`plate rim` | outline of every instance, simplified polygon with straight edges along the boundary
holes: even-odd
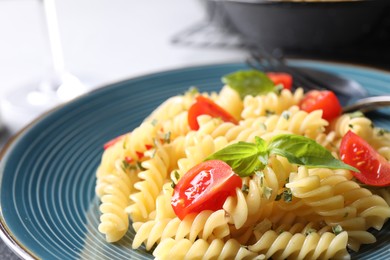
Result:
[[[175,68],[163,69],[158,70],[145,73],[141,73],[127,78],[116,80],[99,85],[96,88],[73,99],[65,102],[54,107],[43,113],[34,119],[21,129],[19,130],[8,139],[0,150],[0,169],[3,168],[3,161],[8,153],[21,137],[37,124],[56,111],[83,98],[94,95],[111,87],[117,85],[124,84],[127,82],[135,81],[148,78],[152,76],[176,73],[193,69],[204,69],[222,66],[236,66],[244,65],[246,61],[229,61],[231,62],[210,63],[185,66],[179,66]],[[23,259],[41,259],[18,240],[8,226],[4,218],[2,205],[0,200],[0,237],[4,243],[6,245],[19,257]],[[390,74],[390,69],[378,67],[370,65],[351,62],[303,58],[289,58],[285,60],[289,63],[310,63],[329,66],[342,66],[354,69],[369,71],[372,73],[377,73]],[[0,175],[0,184],[2,183],[3,173],[1,170]]]

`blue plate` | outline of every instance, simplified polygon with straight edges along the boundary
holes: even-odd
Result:
[[[245,64],[237,63],[187,68],[154,74],[123,81],[97,90],[73,101],[41,118],[17,136],[2,155],[0,167],[0,211],[1,237],[21,258],[61,259],[149,259],[153,256],[142,248],[132,251],[131,246],[134,233],[131,229],[119,243],[108,244],[97,230],[99,219],[99,201],[95,195],[95,171],[98,165],[103,151],[102,146],[105,142],[136,127],[158,105],[169,97],[182,93],[192,86],[196,86],[202,91],[220,90],[222,84],[220,80],[223,75],[237,70],[247,68]],[[354,79],[363,85],[371,95],[390,93],[390,73],[383,71],[341,64],[306,61],[292,61],[296,65],[313,67],[321,70],[333,72],[342,76]],[[377,233],[378,243],[364,247],[357,253],[352,253],[353,259],[387,259],[390,248],[390,226],[388,223],[383,230]],[[374,121],[390,129],[390,120],[386,118],[378,118]]]

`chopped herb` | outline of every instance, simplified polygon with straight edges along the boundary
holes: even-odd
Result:
[[[283,111],[281,115],[285,120],[289,120],[291,116],[291,112],[289,111]]]
[[[353,127],[353,124],[348,124],[348,127],[352,129],[353,129],[354,125]]]
[[[180,177],[180,175],[178,171],[176,170],[172,172],[171,175],[171,180],[172,182],[171,187],[174,188],[175,188],[176,185]]]
[[[140,169],[142,171],[146,170],[143,166],[142,168],[142,163],[139,161],[136,162],[138,169]]]
[[[317,230],[312,228],[310,228],[305,231],[305,235],[308,236],[309,234],[317,232]]]
[[[341,234],[339,233],[343,232],[343,228],[339,225],[335,225],[337,226],[333,226],[332,229],[333,233],[336,235]]]
[[[270,110],[266,109],[265,114],[266,112],[266,116],[270,116],[275,114],[275,112]]]
[[[178,171],[174,171],[174,175],[177,181],[180,177],[180,175]]]
[[[378,130],[378,136],[384,136],[384,135],[389,133],[389,130],[381,128]]]
[[[272,188],[264,186],[263,189],[263,195],[266,199],[270,199],[272,195]]]
[[[278,84],[280,85],[276,85],[274,89],[274,92],[279,96],[284,88],[282,84]]]
[[[155,126],[157,125],[158,121],[157,119],[153,119],[151,122],[152,126],[156,127]]]
[[[121,166],[122,170],[126,172],[129,168],[129,167],[131,164],[125,160],[123,160]]]
[[[154,148],[158,147],[159,144],[159,140],[156,138],[151,139],[153,140],[153,147],[156,147]],[[151,146],[150,148],[152,148]]]
[[[199,93],[199,91],[197,87],[193,86],[189,88],[186,92],[186,94],[195,95]]]
[[[291,189],[287,188],[283,191],[283,198],[285,202],[291,202],[292,200],[292,194]]]
[[[249,192],[249,186],[245,184],[244,184],[242,188],[242,191],[246,194],[250,193]]]
[[[157,148],[156,150],[155,148],[150,156],[150,158],[154,158],[157,152]]]
[[[171,140],[170,141],[171,137],[171,132],[170,131],[166,133],[165,132],[163,140],[165,144],[166,143],[169,144]]]
[[[126,159],[122,161],[121,167],[124,172],[126,172],[130,170],[137,170],[137,166],[131,163],[127,160]]]
[[[287,188],[285,188],[282,193],[278,194],[275,199],[275,201],[278,201],[282,199],[286,202],[287,202],[287,203],[292,201],[292,194],[291,189]]]
[[[363,113],[360,111],[355,111],[357,112],[350,113],[348,114],[351,119],[356,118],[365,117]]]
[[[263,187],[264,183],[264,179],[265,175],[264,177],[264,172],[260,171],[255,171],[255,174],[259,177],[260,181],[260,187]]]
[[[266,127],[265,123],[260,123],[259,127],[261,128],[259,129],[266,131],[267,129],[267,125]]]
[[[176,170],[171,173],[171,177],[172,181],[177,182],[179,180],[180,176],[179,172]]]

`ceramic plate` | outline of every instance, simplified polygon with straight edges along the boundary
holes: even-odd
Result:
[[[23,258],[59,259],[149,259],[153,256],[142,249],[132,251],[131,246],[134,233],[130,230],[119,243],[108,244],[97,230],[99,219],[99,201],[95,195],[95,172],[103,151],[102,145],[111,138],[132,130],[158,105],[170,96],[181,94],[192,86],[196,86],[202,91],[218,90],[222,87],[221,76],[239,69],[247,68],[245,64],[237,63],[187,68],[149,75],[128,80],[107,86],[75,100],[43,117],[19,134],[3,153],[0,166],[0,211],[1,237],[19,255]],[[341,64],[306,61],[292,61],[294,65],[310,66],[321,70],[333,72],[342,76],[353,79],[363,85],[371,95],[390,93],[390,74],[383,71]],[[353,259],[386,259],[390,250],[390,227],[388,223],[383,230],[377,234],[378,242],[372,245],[362,247],[359,253],[352,253]],[[374,121],[390,130],[390,119],[377,117]]]

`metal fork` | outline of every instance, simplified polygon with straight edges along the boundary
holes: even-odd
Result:
[[[299,87],[304,89],[306,92],[312,90],[323,90],[325,89],[332,90],[339,98],[340,103],[344,106],[350,103],[354,100],[368,96],[367,91],[357,82],[353,80],[341,77],[335,74],[306,67],[290,66],[281,55],[277,57],[260,48],[255,49],[251,49],[250,56],[247,60],[247,63],[250,67],[264,71],[276,71],[289,73],[293,78],[293,90]]]
[[[390,106],[390,95],[385,95],[372,97],[368,97],[367,93],[361,85],[353,81],[349,80],[348,81],[353,83],[348,85],[348,88],[344,89],[339,86],[336,86],[328,81],[326,83],[311,75],[305,72],[305,70],[288,65],[283,57],[276,57],[270,54],[261,48],[250,51],[250,56],[247,60],[247,64],[251,67],[263,71],[271,71],[286,72],[293,76],[293,89],[302,88],[306,91],[315,90],[320,90],[329,89],[333,91],[338,95],[340,102],[343,106],[343,112],[347,113],[355,111],[367,112]],[[329,74],[328,77],[330,76],[336,78],[338,76]]]
[[[250,56],[247,60],[247,64],[252,68],[264,71],[271,71],[286,72],[293,76],[293,89],[302,88],[306,91],[313,90],[318,90],[329,89],[329,87],[322,82],[312,77],[304,72],[286,64],[286,62],[283,57],[276,57],[261,49],[257,49],[250,52]]]

